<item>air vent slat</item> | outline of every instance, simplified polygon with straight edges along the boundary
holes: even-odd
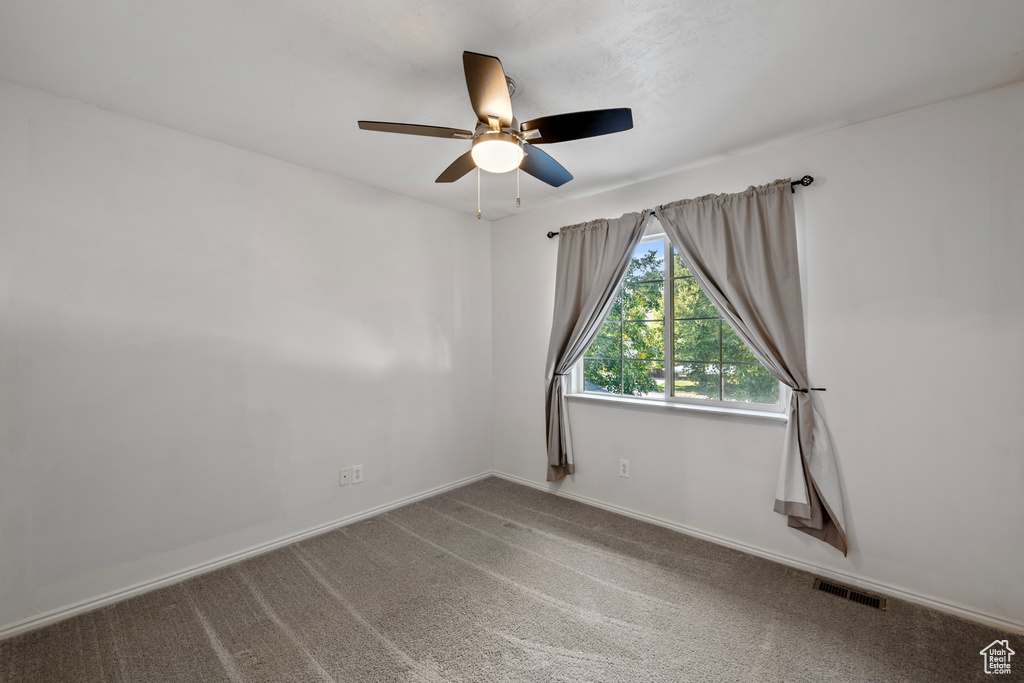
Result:
[[[814,589],[819,590],[826,593],[880,610],[885,610],[885,599],[863,593],[816,577],[813,586]]]
[[[851,591],[849,597],[850,600],[878,609],[880,608],[880,599],[875,597],[854,591]]]

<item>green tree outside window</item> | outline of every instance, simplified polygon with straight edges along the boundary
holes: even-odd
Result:
[[[672,318],[670,347],[673,353],[669,395],[720,401],[779,404],[778,381],[765,370],[704,294],[674,249],[664,240],[638,245],[611,312],[585,356],[583,370],[584,390],[642,397],[666,397],[665,318],[666,246],[670,249],[671,314]]]

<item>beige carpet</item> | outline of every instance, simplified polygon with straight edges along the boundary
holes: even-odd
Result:
[[[893,599],[884,613],[812,590],[812,577],[799,571],[499,479],[491,478],[179,584],[107,607],[0,643],[0,681],[261,681],[441,682],[567,681],[635,682],[644,681],[948,681],[985,680],[978,651],[1004,633]],[[1024,638],[1010,635],[1010,644],[1022,657],[1017,672],[1024,670]],[[1021,680],[1018,673],[998,680]]]

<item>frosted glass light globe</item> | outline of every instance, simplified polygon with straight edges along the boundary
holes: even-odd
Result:
[[[506,173],[518,167],[524,158],[524,153],[520,145],[509,136],[503,134],[478,140],[472,147],[471,155],[474,162],[480,169],[492,173]]]

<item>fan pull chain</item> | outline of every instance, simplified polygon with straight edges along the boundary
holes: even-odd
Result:
[[[479,220],[481,217],[481,182],[480,180],[481,176],[481,172],[479,167],[477,167],[478,191],[478,207],[476,216]]]
[[[521,170],[517,166],[516,170],[517,188],[516,207],[520,209],[520,175],[519,171]]]

